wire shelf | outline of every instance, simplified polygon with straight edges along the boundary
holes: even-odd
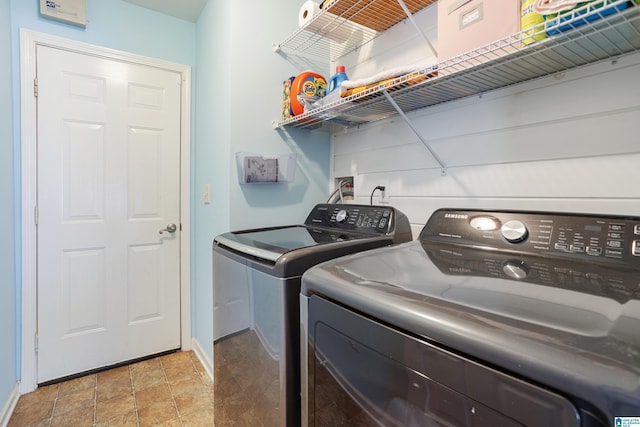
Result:
[[[326,58],[333,61],[367,43],[372,40],[385,30],[407,18],[407,14],[397,0],[331,0],[323,2],[321,12],[305,25],[299,28],[281,43],[275,46],[275,49],[318,58]],[[436,2],[436,0],[404,0],[407,10],[413,14]]]
[[[397,107],[407,112],[474,95],[604,60],[616,58],[625,54],[640,50],[640,4],[618,0],[606,0],[597,3],[602,7],[585,6],[574,10],[560,19],[549,20],[534,29],[518,33],[441,62],[437,65],[412,74],[399,77],[390,82],[341,99],[278,123],[274,123],[275,127],[287,126],[331,131],[337,127],[347,127],[378,120],[397,114]],[[524,45],[522,41],[547,31],[558,34]],[[398,106],[391,105],[384,94],[385,90],[393,99]]]

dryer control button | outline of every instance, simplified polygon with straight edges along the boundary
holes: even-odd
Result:
[[[503,264],[503,271],[506,276],[512,279],[520,280],[524,279],[528,276],[529,270],[528,266],[524,262],[518,261],[508,261]]]
[[[521,221],[515,220],[510,220],[503,224],[501,228],[501,234],[507,241],[511,243],[515,243],[523,241],[528,235],[528,231],[525,225]]]
[[[349,216],[347,211],[343,209],[343,210],[338,211],[336,215],[336,221],[339,223],[343,223],[347,220]]]
[[[477,216],[470,219],[469,223],[472,228],[476,230],[483,231],[487,231],[496,230],[499,226],[499,219],[488,216]]]

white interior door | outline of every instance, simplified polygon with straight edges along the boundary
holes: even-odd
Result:
[[[176,72],[48,47],[37,46],[37,134],[38,290],[38,354],[38,383],[180,347],[180,75]],[[173,223],[178,229],[159,233]]]

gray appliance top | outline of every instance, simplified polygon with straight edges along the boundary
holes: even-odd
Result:
[[[344,257],[311,269],[303,276],[301,293],[310,297],[317,295],[331,300],[383,322],[476,359],[482,360],[512,373],[591,403],[610,419],[615,416],[640,416],[640,218],[612,217],[515,212],[493,212],[443,209],[434,213],[416,241],[397,246]]]
[[[410,241],[412,237],[409,221],[403,213],[390,206],[378,206],[347,204],[318,204],[312,209],[303,225],[295,225],[236,231],[222,234],[215,238],[213,244],[214,251],[222,251],[236,255],[237,259],[245,258],[245,262],[250,262],[267,273],[281,277],[301,274],[309,267],[323,261],[359,251]]]

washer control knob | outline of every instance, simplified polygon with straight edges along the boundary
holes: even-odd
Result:
[[[518,220],[511,220],[504,223],[501,228],[501,234],[507,241],[511,243],[515,243],[523,241],[528,235],[528,231],[524,223]]]
[[[520,280],[524,279],[528,276],[529,270],[528,266],[522,261],[518,261],[512,260],[514,261],[506,261],[503,265],[503,271],[505,275],[512,279]]]
[[[343,210],[338,211],[336,215],[336,221],[339,223],[345,223],[349,216],[348,211],[343,209]]]

